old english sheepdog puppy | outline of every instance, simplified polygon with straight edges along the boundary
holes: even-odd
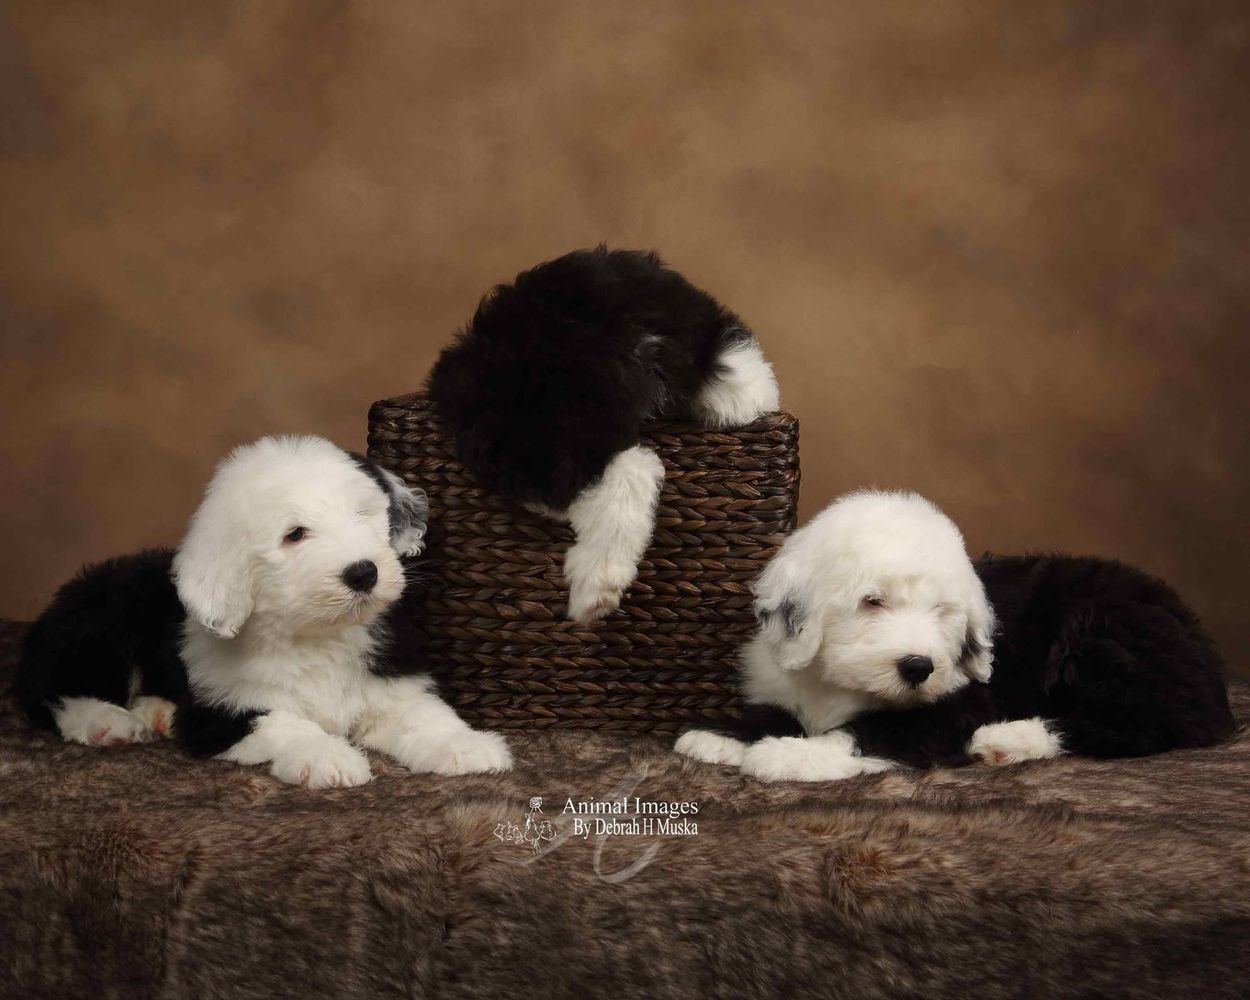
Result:
[[[788,539],[756,584],[759,630],[742,655],[742,686],[748,708],[739,724],[682,734],[675,749],[697,759],[736,766],[765,780],[833,780],[895,767],[961,766],[976,760],[1004,764],[1068,753],[1110,759],[1213,744],[1234,731],[1219,657],[1196,617],[1166,584],[1114,561],[1062,556],[984,557],[973,565],[954,522],[916,494],[864,491],[841,498]]]
[[[571,253],[523,272],[509,285],[500,285],[483,299],[469,325],[439,357],[426,386],[449,430],[462,463],[489,489],[538,513],[569,522],[576,538],[563,563],[569,590],[568,617],[587,625],[616,609],[651,538],[664,469],[657,454],[639,444],[642,422],[658,417],[695,419],[710,427],[742,426],[779,407],[777,381],[752,332],[732,313],[649,253],[601,248]]]
[[[177,552],[154,550],[89,567],[61,589],[27,636],[16,682],[20,700],[33,722],[58,730],[65,739],[91,745],[131,743],[173,734],[194,754],[268,767],[275,778],[312,787],[361,785],[372,777],[362,746],[384,752],[412,770],[450,774],[507,769],[510,753],[499,734],[471,730],[436,694],[429,677],[388,673],[383,661],[388,632],[384,613],[406,586],[402,558],[420,554],[428,509],[424,494],[367,460],[316,437],[271,437],[237,449],[220,464]]]

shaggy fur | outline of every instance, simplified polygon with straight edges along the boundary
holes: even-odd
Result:
[[[707,761],[738,764],[748,773],[767,779],[833,780],[902,764],[914,767],[961,766],[979,759],[1002,764],[1065,754],[1107,758],[1146,755],[1216,743],[1233,732],[1220,658],[1195,615],[1166,584],[1131,567],[1107,560],[1064,556],[984,557],[973,566],[964,553],[962,537],[946,516],[916,494],[866,492],[842,498],[789,540],[759,581],[761,629],[744,651],[743,691],[756,707],[738,725],[680,737],[677,750]]]
[[[459,458],[484,485],[507,499],[570,522],[577,538],[564,565],[570,588],[569,616],[585,623],[601,618],[616,607],[653,532],[655,503],[664,469],[653,452],[638,446],[642,422],[659,417],[693,418],[713,427],[745,424],[778,407],[777,383],[751,332],[737,317],[648,252],[598,249],[573,252],[519,274],[511,285],[500,285],[483,299],[470,323],[440,356],[426,386],[454,440]]]
[[[154,696],[176,704],[186,691],[185,673],[177,649],[184,613],[171,577],[172,549],[151,550],[88,567],[61,588],[27,635],[16,688],[19,700],[32,722],[49,729],[57,727],[52,708],[64,698],[101,700],[125,710],[137,697]],[[129,743],[130,730],[120,729],[112,738]]]
[[[66,743],[24,724],[12,700],[1,699],[0,727],[0,997],[225,997],[376,998],[611,997],[617,1000],[924,997],[933,1000],[1097,997],[1232,1000],[1250,992],[1250,827],[1250,739],[1158,757],[1100,762],[1067,757],[1009,768],[889,772],[829,785],[765,784],[672,754],[666,740],[586,732],[527,732],[514,736],[518,766],[512,773],[451,778],[411,774],[383,755],[372,755],[376,779],[364,788],[314,792],[283,785],[262,772],[192,759],[169,742],[97,750]],[[658,801],[698,801],[697,835],[679,838],[572,839],[536,859],[527,847],[500,843],[492,832],[503,822],[521,823],[533,795],[553,822],[565,797],[602,799],[622,794]],[[613,884],[600,879],[634,862],[652,845],[655,857],[633,877]],[[1239,718],[1250,712],[1250,689],[1232,690]]]
[[[18,677],[18,695],[33,722],[58,729],[64,739],[92,745],[139,742],[174,732],[190,751],[250,765],[265,764],[282,780],[317,787],[361,784],[371,777],[361,745],[388,752],[412,769],[452,773],[508,767],[507,747],[499,735],[472,731],[436,696],[429,678],[393,676],[378,668],[390,632],[383,614],[404,590],[405,572],[399,557],[419,554],[426,522],[426,497],[366,460],[319,438],[268,438],[236,450],[220,464],[178,550],[148,552],[90,567],[62,589],[28,635]]]

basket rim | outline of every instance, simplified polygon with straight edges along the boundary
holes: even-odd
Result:
[[[765,412],[753,422],[729,427],[710,427],[695,420],[670,418],[645,421],[642,426],[645,433],[657,428],[688,429],[679,432],[686,433],[733,435],[783,423],[797,426],[799,422],[797,415],[785,408]],[[437,406],[427,394],[420,390],[377,400],[371,406],[369,415],[372,420],[375,410],[383,408],[406,409],[426,408],[437,412]]]

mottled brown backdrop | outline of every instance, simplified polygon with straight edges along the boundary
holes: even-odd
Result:
[[[359,448],[370,401],[418,387],[436,352],[489,286],[529,264],[590,243],[654,247],[758,330],[803,427],[805,515],[848,487],[914,486],[957,518],[975,549],[1062,549],[1122,556],[1174,580],[1198,606],[1235,662],[1250,634],[1245,613],[1250,255],[1250,16],[1244,3],[1007,2],[355,3],[9,2],[0,7],[0,364],[3,559],[0,614],[31,617],[79,562],[177,538],[217,455],[267,431],[314,431]]]

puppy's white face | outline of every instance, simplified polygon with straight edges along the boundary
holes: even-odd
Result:
[[[900,706],[931,702],[966,685],[970,678],[961,668],[969,619],[968,610],[958,595],[959,588],[934,576],[903,573],[890,573],[877,576],[864,574],[857,589],[838,588],[830,594],[823,612],[821,646],[817,658],[823,679],[836,686],[869,694]]]
[[[406,580],[394,545],[397,534],[392,515],[397,490],[410,510],[420,510],[420,526],[407,525],[406,537],[424,529],[424,497],[359,462],[329,442],[316,438],[268,438],[234,452],[218,469],[174,562],[179,592],[190,616],[216,635],[228,638],[237,634],[251,617],[294,635],[369,621],[401,595]]]
[[[254,599],[253,613],[275,616],[296,626],[335,626],[345,621],[366,622],[400,596],[404,586],[403,568],[389,541],[388,498],[364,473],[336,466],[320,469],[314,481],[281,481],[267,485],[254,500],[259,516],[252,535],[250,548]]]
[[[756,583],[757,611],[762,625],[746,656],[758,680],[768,669],[780,676],[799,670],[833,688],[869,695],[872,700],[902,707],[935,701],[974,680],[985,682],[991,677],[993,614],[956,526],[932,504],[915,494],[865,491],[841,498],[788,539]]]

